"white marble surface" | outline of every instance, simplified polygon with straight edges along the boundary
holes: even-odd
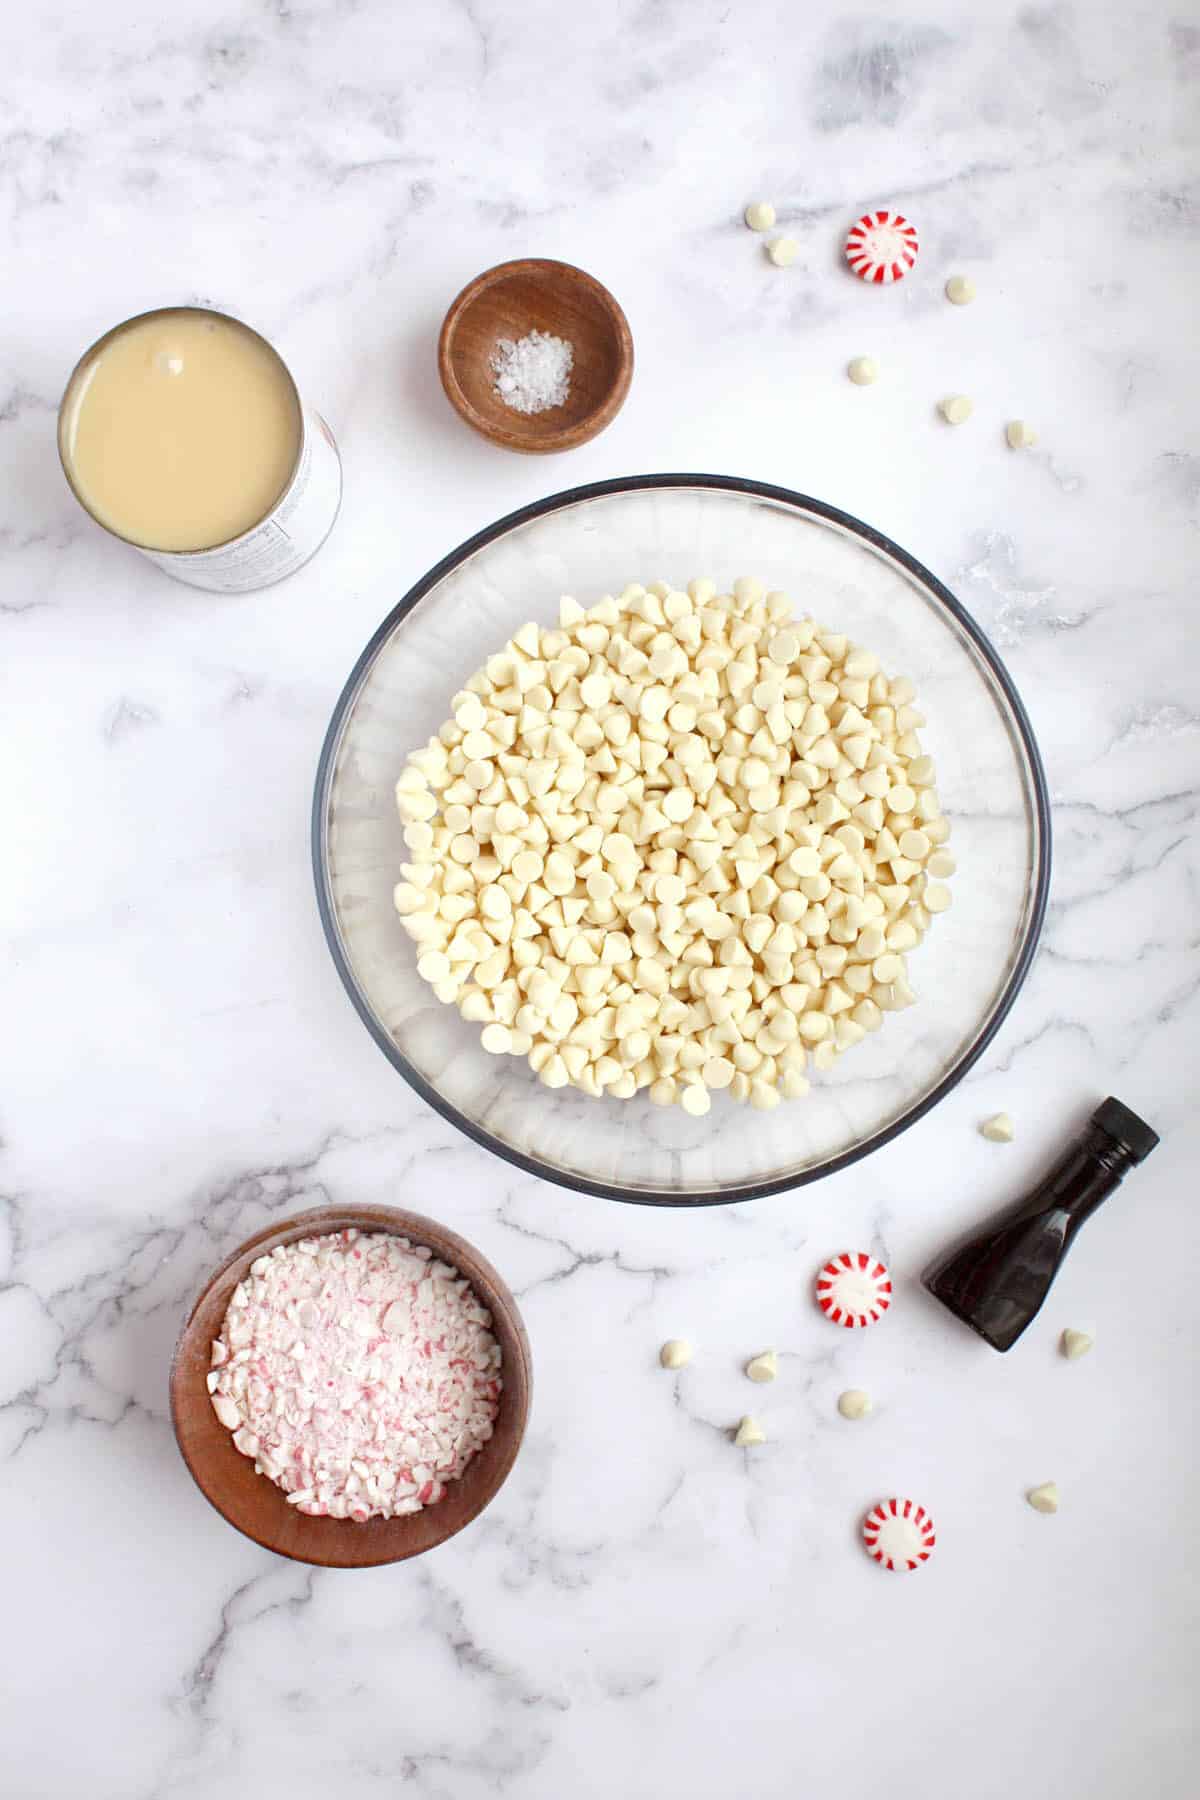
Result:
[[[3,15],[6,330],[0,352],[0,713],[5,784],[0,1212],[1,1792],[14,1800],[209,1800],[209,1796],[628,1797],[809,1794],[1182,1800],[1196,1791],[1195,1135],[1198,701],[1195,602],[1200,490],[1194,311],[1200,265],[1200,21],[1192,7],[913,3],[904,10],[653,0],[587,9],[512,0],[57,4]],[[943,575],[996,639],[1028,701],[1046,756],[1059,836],[1052,908],[1037,970],[986,1062],[931,1117],[869,1163],[793,1196],[696,1216],[619,1208],[516,1176],[421,1107],[358,1026],[324,950],[312,898],[305,827],[317,748],[343,675],[378,618],[437,555],[509,507],[587,478],[674,467],[753,474],[816,493],[880,525]],[[326,1197],[424,1206],[475,1239],[521,1295],[538,1368],[527,1448],[489,1515],[426,1562],[365,1574],[310,1573],[243,1542],[199,1497],[176,1454],[164,1403],[167,1357],[200,1275],[253,1228]],[[87,523],[58,475],[54,404],[77,351],[121,315],[192,297],[233,306],[274,336],[341,438],[347,505],[320,559],[280,589],[233,602],[187,593]],[[476,269],[527,252],[581,261],[627,306],[640,358],[629,405],[607,435],[567,459],[511,459],[469,436],[439,395],[432,350],[443,307]],[[929,1251],[1021,1186],[1091,1101],[1112,1090],[1150,1116],[1165,1145],[1082,1239],[1044,1319],[1008,1359],[975,1344],[914,1287]],[[859,1242],[887,1253],[901,1288],[888,1324],[853,1345],[831,1334],[805,1296],[826,1253]],[[862,204],[891,199],[921,225],[920,270],[894,295],[866,291],[839,268],[839,237]],[[924,1498],[942,1533],[936,1561],[908,1582],[875,1570],[853,1542],[863,1507],[892,1490]],[[772,271],[738,214],[761,193],[803,245],[796,268]],[[747,1458],[722,1435],[754,1395],[773,1441]],[[740,1359],[773,1341],[784,1373],[764,1397],[740,1378]],[[653,1366],[658,1341],[682,1332],[703,1348],[677,1382]],[[843,1385],[872,1389],[875,1418],[851,1428],[832,1409]],[[1063,1324],[1094,1328],[1095,1354],[1070,1367],[1053,1350]],[[973,423],[950,433],[931,409],[947,389],[975,396]],[[1011,1150],[984,1145],[974,1123],[1002,1105],[1018,1122]],[[877,354],[887,379],[861,392],[840,371],[857,352]],[[1057,1519],[1034,1515],[1022,1490],[1053,1476],[1064,1494]],[[1041,431],[1035,452],[1009,455],[1000,430],[1017,413]],[[979,282],[976,306],[949,308],[940,284],[959,269]]]

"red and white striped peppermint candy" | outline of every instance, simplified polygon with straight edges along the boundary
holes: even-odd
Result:
[[[884,1567],[894,1572],[909,1572],[928,1560],[937,1542],[932,1517],[923,1507],[911,1501],[893,1498],[876,1504],[863,1523],[863,1538],[868,1554]]]
[[[889,1272],[881,1262],[862,1251],[842,1253],[830,1259],[819,1273],[816,1286],[817,1304],[832,1322],[848,1328],[865,1327],[878,1321],[891,1305],[892,1284]]]
[[[884,209],[865,213],[852,228],[845,243],[845,254],[852,271],[866,281],[881,284],[890,284],[902,279],[913,268],[919,248],[917,231],[902,214]]]

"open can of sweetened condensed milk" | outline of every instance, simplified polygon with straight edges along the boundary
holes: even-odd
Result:
[[[287,365],[265,338],[240,321],[215,310],[190,306],[149,311],[113,328],[83,355],[68,382],[58,414],[58,449],[70,488],[94,520],[184,583],[223,593],[245,592],[278,582],[305,564],[326,539],[337,517],[342,493],[341,465],[335,441],[323,418],[303,404]]]

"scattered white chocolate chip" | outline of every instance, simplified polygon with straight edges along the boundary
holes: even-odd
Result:
[[[740,1422],[734,1438],[735,1447],[744,1448],[760,1445],[767,1441],[766,1435],[757,1420],[750,1416],[744,1416]]]
[[[974,405],[968,396],[959,394],[946,397],[939,404],[939,410],[946,423],[957,426],[965,422],[971,415]]]
[[[772,202],[760,200],[750,203],[746,208],[744,214],[745,223],[753,232],[764,232],[770,230],[776,222],[776,210]]]
[[[1069,1328],[1063,1331],[1060,1342],[1061,1352],[1067,1360],[1077,1360],[1088,1353],[1093,1348],[1094,1338],[1088,1332]]]
[[[877,361],[868,356],[859,356],[852,359],[847,366],[847,374],[850,381],[856,385],[870,385],[877,380],[879,372]]]
[[[872,1411],[871,1397],[864,1390],[852,1389],[844,1392],[839,1396],[837,1404],[840,1415],[849,1420],[860,1420]]]
[[[745,1366],[745,1373],[750,1380],[760,1384],[775,1381],[778,1373],[778,1362],[777,1353],[772,1349],[758,1355],[751,1359]]]
[[[1035,1510],[1044,1514],[1055,1514],[1059,1507],[1059,1491],[1055,1482],[1051,1481],[1040,1485],[1029,1492],[1027,1496],[1029,1505]]]
[[[796,238],[784,236],[774,240],[767,248],[768,257],[776,267],[787,267],[793,264],[797,259],[800,247]]]
[[[948,300],[957,306],[967,305],[975,299],[977,290],[972,280],[965,276],[957,275],[952,277],[945,283],[945,293]]]
[[[1005,433],[1007,442],[1010,448],[1016,450],[1032,447],[1037,441],[1037,434],[1026,421],[1018,419],[1007,423]]]
[[[1001,1143],[1010,1143],[1014,1136],[1014,1126],[1008,1113],[1001,1112],[986,1119],[979,1127],[980,1134],[990,1142]]]
[[[693,1348],[689,1340],[673,1339],[664,1343],[660,1349],[659,1358],[661,1366],[669,1370],[680,1370],[689,1363],[693,1354]]]

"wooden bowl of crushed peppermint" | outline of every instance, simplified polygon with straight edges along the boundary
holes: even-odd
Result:
[[[207,1281],[180,1335],[169,1380],[172,1418],[182,1456],[204,1495],[229,1522],[262,1546],[296,1560],[328,1567],[364,1567],[404,1560],[447,1541],[479,1515],[504,1483],[520,1448],[531,1398],[529,1342],[514,1299],[495,1269],[463,1238],[428,1218],[387,1207],[325,1208],[303,1213],[259,1232],[235,1251]]]
[[[461,417],[488,440],[513,451],[535,454],[570,450],[590,440],[609,425],[626,399],[633,373],[633,343],[627,319],[613,295],[589,274],[572,265],[545,259],[524,259],[501,264],[479,275],[461,292],[448,311],[440,333],[437,363],[445,393]]]

